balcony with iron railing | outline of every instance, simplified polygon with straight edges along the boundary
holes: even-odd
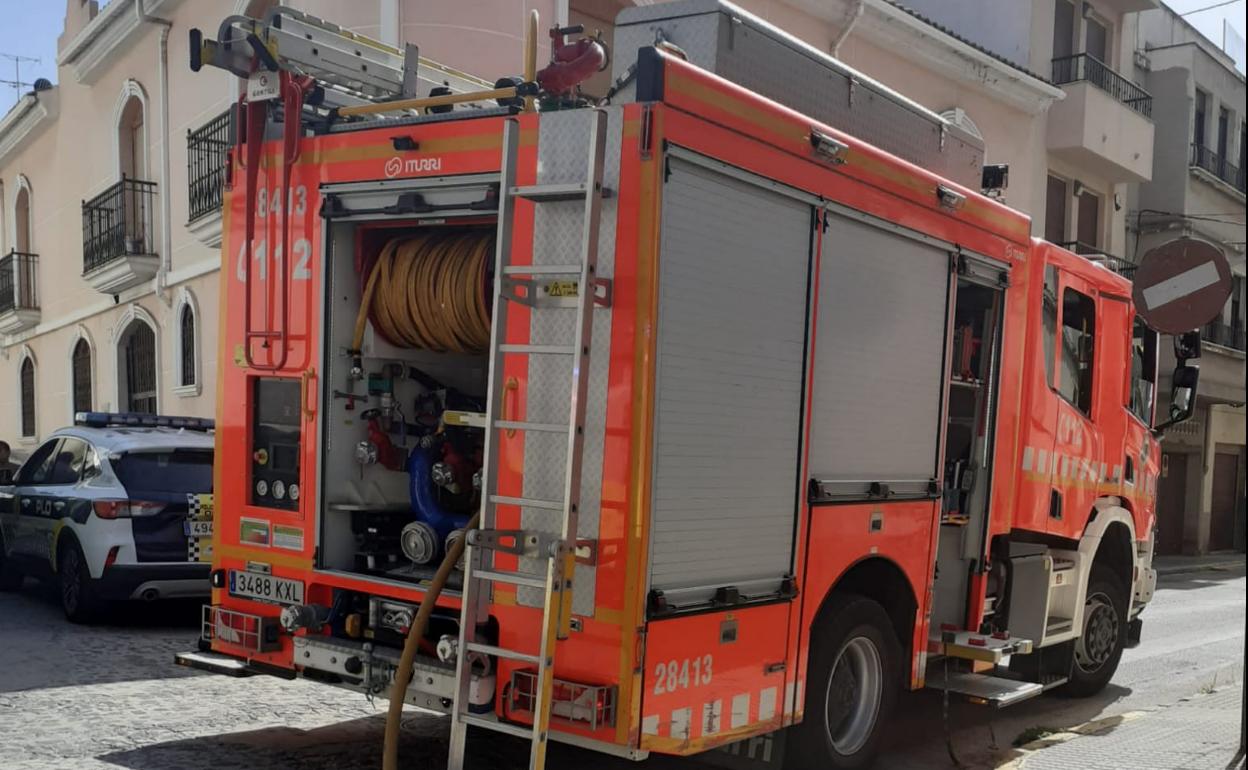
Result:
[[[1241,195],[1245,194],[1245,170],[1230,163],[1223,157],[1209,148],[1194,142],[1191,146],[1191,155],[1190,166],[1193,170],[1202,171],[1236,189]]]
[[[1086,53],[1056,58],[1052,62],[1052,80],[1054,84],[1061,85],[1085,81],[1102,90],[1127,107],[1146,117],[1151,117],[1152,107],[1152,96],[1140,86],[1123,76],[1095,57]]]
[[[157,204],[156,183],[124,178],[82,205],[83,217],[83,274],[86,281],[99,291],[113,295],[151,279],[159,269],[159,258],[156,254],[154,219]]]
[[[1099,264],[1129,280],[1133,280],[1137,265],[1125,259],[1108,254],[1102,249],[1093,245],[1078,241],[1072,241],[1056,244],[1077,254],[1084,256],[1094,263]]]
[[[1240,324],[1228,324],[1220,320],[1205,325],[1201,330],[1201,336],[1203,340],[1218,345],[1240,351],[1246,351],[1245,328]]]
[[[210,246],[219,246],[221,238],[222,209],[229,150],[233,143],[233,129],[232,110],[227,110],[197,129],[187,131],[188,185],[188,227],[201,241]]]
[[[38,325],[40,318],[40,312],[37,287],[38,267],[38,255],[14,251],[0,258],[0,334],[9,334]]]
[[[1048,117],[1048,149],[1073,164],[1085,168],[1113,183],[1145,182],[1151,180],[1154,136],[1151,94],[1092,55],[1082,53],[1052,59],[1052,82],[1062,87],[1066,97],[1050,106]]]

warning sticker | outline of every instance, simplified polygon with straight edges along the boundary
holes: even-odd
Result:
[[[268,521],[248,518],[240,518],[240,543],[248,545],[265,546],[270,546],[270,526]]]
[[[273,532],[272,543],[274,547],[298,551],[302,551],[304,547],[304,533],[302,528],[288,525],[273,525]]]

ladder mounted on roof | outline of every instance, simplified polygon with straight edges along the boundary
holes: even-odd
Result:
[[[291,8],[277,6],[260,19],[239,15],[228,16],[219,27],[217,40],[206,39],[198,28],[190,31],[191,69],[197,71],[205,64],[222,68],[249,82],[248,100],[275,99],[279,94],[276,73],[283,72],[311,78],[316,87],[306,104],[329,109],[415,98],[439,87],[453,94],[488,89],[491,83],[420,57],[417,46],[409,43],[399,48],[353,32],[332,23]]]

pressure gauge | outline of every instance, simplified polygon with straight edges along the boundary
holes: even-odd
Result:
[[[284,482],[280,480],[275,480],[272,485],[273,497],[278,500],[285,499],[286,489]]]
[[[300,493],[300,490],[298,484],[293,483],[289,485],[288,492],[288,496],[291,501],[298,501]]]
[[[268,481],[261,479],[256,482],[256,492],[258,496],[263,497],[267,495],[269,490]]]

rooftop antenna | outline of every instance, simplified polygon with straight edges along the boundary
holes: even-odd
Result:
[[[33,85],[33,83],[22,81],[20,73],[21,64],[24,62],[38,64],[42,62],[39,58],[0,52],[0,58],[11,60],[14,66],[15,76],[12,80],[0,78],[0,84],[8,85],[14,88],[19,99],[25,89]]]

